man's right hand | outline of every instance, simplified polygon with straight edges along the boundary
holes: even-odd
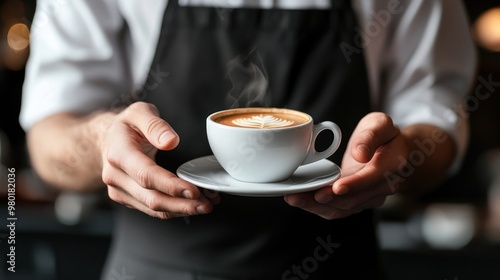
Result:
[[[103,166],[102,177],[104,182],[108,187],[109,197],[113,200],[129,207],[135,208],[150,215],[164,219],[181,216],[210,213],[213,203],[218,203],[219,199],[217,195],[205,195],[195,186],[188,182],[183,180],[155,163],[154,157],[158,150],[172,150],[179,144],[179,137],[171,126],[165,121],[159,117],[159,113],[154,105],[141,102],[136,102],[118,114],[115,120],[110,126],[107,134],[102,143],[102,162]]]
[[[35,168],[47,182],[60,188],[81,191],[91,190],[103,182],[107,187],[109,196],[112,200],[143,212],[151,216],[166,219],[182,216],[210,213],[220,199],[218,195],[207,191],[203,192],[195,186],[156,164],[154,158],[158,150],[170,150],[175,148],[180,141],[179,137],[170,125],[159,117],[158,111],[154,105],[142,102],[136,102],[118,113],[104,112],[96,113],[89,116],[83,116],[70,113],[63,113],[49,117],[34,126],[28,134],[28,144]]]

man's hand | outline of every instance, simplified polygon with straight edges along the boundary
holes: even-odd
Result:
[[[212,209],[212,205],[219,202],[219,197],[215,194],[205,195],[195,186],[179,178],[172,173],[157,165],[153,159],[158,150],[172,150],[179,144],[179,137],[166,121],[160,118],[156,107],[150,104],[139,102],[131,105],[119,114],[110,127],[102,143],[102,161],[103,165],[102,178],[108,188],[109,197],[113,200],[129,207],[135,208],[152,216],[166,219],[180,216],[202,214],[209,213]]]
[[[118,113],[109,111],[96,112],[90,115],[81,115],[74,113],[62,113],[49,116],[33,126],[28,133],[28,143],[33,167],[46,183],[57,188],[82,192],[93,191],[107,186],[109,196],[112,200],[137,209],[152,216],[166,219],[174,217],[207,213],[212,210],[213,204],[218,203],[220,197],[215,193],[203,192],[195,186],[179,178],[155,163],[154,157],[158,150],[173,150],[181,140],[168,123],[160,118],[155,106],[142,102],[137,102]]]
[[[351,136],[341,165],[342,177],[332,185],[313,192],[286,195],[285,199],[290,205],[302,208],[326,219],[342,218],[360,212],[365,209],[378,207],[384,204],[386,197],[397,192],[403,187],[400,183],[404,182],[404,188],[414,188],[418,185],[423,190],[437,184],[443,176],[450,165],[455,153],[453,141],[448,137],[442,142],[438,143],[434,153],[430,155],[418,166],[414,166],[415,172],[407,178],[399,178],[402,180],[388,180],[386,174],[398,174],[402,167],[406,165],[409,153],[417,148],[415,144],[416,139],[428,139],[438,128],[428,125],[418,125],[401,130],[396,127],[388,115],[381,113],[370,113],[361,120]]]

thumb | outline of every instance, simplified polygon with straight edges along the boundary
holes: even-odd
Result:
[[[371,160],[377,149],[389,142],[393,139],[400,133],[398,128],[393,123],[392,119],[386,114],[378,112],[367,114],[360,122],[359,122],[351,138],[352,139],[351,152],[353,158],[360,163],[366,163]]]
[[[132,104],[124,111],[127,121],[131,126],[136,128],[152,145],[161,150],[169,150],[174,148],[179,144],[180,138],[173,128],[164,120],[160,118],[158,109],[153,104],[142,102],[137,102]]]

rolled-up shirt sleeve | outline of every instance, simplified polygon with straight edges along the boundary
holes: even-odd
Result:
[[[20,117],[20,124],[26,131],[35,123],[52,114],[63,112],[72,112],[85,114],[109,106],[129,88],[128,71],[123,58],[122,48],[119,44],[124,24],[113,1],[73,1],[43,0],[37,2],[36,12],[31,27],[31,44],[30,55],[26,68]]]
[[[470,36],[468,19],[461,1],[420,0],[404,1],[390,0],[370,6],[359,6],[360,12],[363,16],[360,22],[365,28],[372,25],[372,35],[376,22],[381,27],[386,24],[385,28],[370,38],[370,44],[365,48],[375,104],[377,109],[385,112],[391,116],[396,124],[401,127],[424,123],[434,125],[446,131],[455,141],[458,153],[449,173],[454,173],[461,165],[468,143],[468,120],[461,110],[474,81],[477,65],[476,49]]]

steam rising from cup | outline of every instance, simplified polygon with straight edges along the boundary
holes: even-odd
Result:
[[[260,55],[254,49],[244,56],[238,56],[230,60],[227,65],[227,76],[232,84],[232,88],[228,93],[226,99],[226,104],[230,108],[253,107],[268,107],[271,101],[269,89],[269,84],[268,77],[263,65]]]

